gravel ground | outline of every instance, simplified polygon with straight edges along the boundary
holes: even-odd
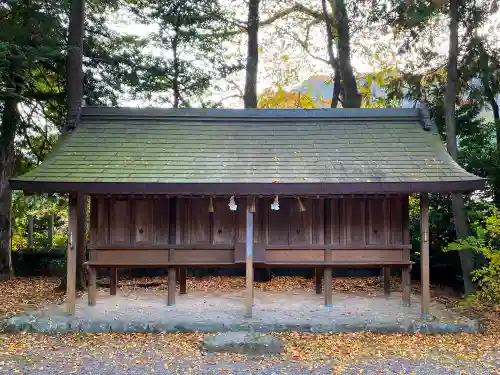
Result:
[[[154,352],[145,353],[135,350],[118,353],[103,353],[98,356],[90,355],[84,351],[68,356],[69,352],[60,351],[54,356],[49,352],[48,358],[36,358],[25,356],[0,362],[0,374],[55,375],[77,374],[82,375],[118,375],[161,374],[165,375],[192,374],[214,375],[243,374],[278,375],[278,374],[299,375],[317,374],[322,375],[378,375],[382,374],[411,375],[500,375],[500,362],[495,364],[490,362],[456,363],[452,365],[444,365],[432,360],[411,360],[403,358],[388,359],[376,362],[359,362],[354,365],[340,367],[332,363],[313,364],[300,361],[289,361],[263,357],[228,361],[220,358],[210,356],[191,358],[170,357],[164,353]],[[147,360],[138,360],[141,356]]]
[[[272,292],[255,291],[255,304],[253,317],[249,319],[244,318],[244,301],[242,291],[230,291],[223,293],[194,292],[187,295],[177,296],[175,306],[166,306],[165,296],[145,291],[128,294],[110,296],[101,291],[96,306],[88,306],[86,297],[78,298],[75,316],[68,316],[64,311],[64,305],[52,305],[31,314],[12,318],[6,322],[6,332],[13,332],[26,329],[29,324],[29,331],[40,332],[63,332],[67,331],[100,332],[196,332],[218,332],[230,330],[235,331],[250,329],[262,332],[273,331],[351,332],[364,331],[387,332],[457,332],[461,331],[476,332],[480,326],[475,322],[446,309],[443,305],[435,301],[431,305],[431,314],[435,319],[430,322],[419,323],[421,316],[419,300],[415,298],[411,306],[404,306],[401,302],[401,293],[394,293],[388,298],[381,295],[335,293],[333,297],[333,307],[326,308],[322,297],[313,293],[304,291],[276,293]]]

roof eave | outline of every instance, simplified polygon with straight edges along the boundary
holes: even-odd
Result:
[[[479,179],[448,181],[422,181],[400,182],[364,182],[342,183],[232,183],[141,183],[119,182],[55,182],[43,181],[11,180],[11,186],[13,190],[22,190],[34,193],[39,192],[61,193],[78,192],[89,194],[154,194],[177,195],[273,195],[277,194],[298,195],[329,195],[352,194],[398,194],[471,192],[484,189],[485,179]]]

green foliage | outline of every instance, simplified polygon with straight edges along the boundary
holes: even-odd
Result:
[[[461,251],[467,249],[471,249],[477,253],[485,257],[487,264],[473,272],[474,281],[478,283],[479,287],[481,288],[479,296],[482,300],[490,304],[496,305],[500,305],[500,252],[499,248],[500,240],[500,210],[494,209],[491,216],[487,217],[485,223],[474,222],[475,235],[452,242],[446,248],[447,251]]]

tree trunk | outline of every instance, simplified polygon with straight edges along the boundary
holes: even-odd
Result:
[[[47,239],[48,247],[48,248],[52,248],[53,246],[53,238],[54,220],[54,214],[50,214],[48,218],[48,228],[47,233],[48,241]]]
[[[12,194],[9,183],[9,179],[13,174],[14,138],[15,130],[18,121],[17,104],[17,100],[10,98],[4,101],[4,104],[0,136],[0,275],[4,275],[13,276],[13,271],[11,257],[11,214]]]
[[[85,17],[85,0],[72,0],[68,34],[68,50],[67,73],[68,112],[65,132],[69,132],[77,126],[84,92],[83,71],[83,44]],[[82,242],[77,245],[77,251],[76,288],[79,290],[83,289],[85,284],[83,278],[84,272],[83,267],[83,263],[86,257],[86,248]],[[85,219],[86,206],[78,209],[83,211],[84,222],[79,224],[78,232],[77,241],[84,241]],[[63,288],[66,280],[62,283]]]
[[[74,128],[78,119],[83,97],[83,42],[84,32],[85,10],[85,0],[72,0],[71,12],[70,16],[68,36],[68,48],[66,80],[66,84],[68,99],[68,112],[65,130],[66,132]]]
[[[455,106],[457,97],[458,79],[458,56],[459,52],[458,33],[459,13],[458,4],[458,0],[450,0],[450,22],[449,26],[450,38],[448,64],[448,71],[447,84],[445,96],[445,117],[447,132],[447,147],[448,151],[454,160],[457,161],[458,155],[456,127],[456,115]],[[467,218],[462,194],[458,193],[452,193],[452,205],[457,238],[466,238],[469,234]],[[469,295],[475,291],[475,286],[472,281],[471,274],[474,268],[474,258],[471,250],[463,250],[459,252],[464,285],[465,295]]]
[[[327,43],[327,50],[329,58],[329,62],[331,67],[334,72],[334,84],[332,92],[331,104],[331,108],[337,108],[342,90],[342,83],[340,70],[339,63],[338,59],[334,56],[333,43],[334,37],[332,29],[333,23],[327,9],[326,0],[322,0],[322,7],[326,31]]]
[[[349,20],[345,4],[345,0],[331,0],[330,3],[334,17],[337,34],[337,46],[339,69],[341,77],[343,90],[344,94],[342,103],[344,108],[359,108],[361,105],[361,96],[358,92],[357,88],[357,84],[351,64],[350,39]]]
[[[24,81],[22,77],[22,68],[19,63],[10,61],[6,75],[1,78],[5,81],[3,111],[0,126],[0,275],[13,276],[13,272],[11,256],[11,216],[12,192],[9,183],[9,178],[13,175],[14,167],[14,142],[16,131],[20,122],[20,117],[18,109],[19,99],[24,85]]]
[[[179,68],[179,64],[178,47],[180,35],[180,29],[179,20],[176,21],[179,22],[175,26],[175,31],[174,29],[175,34],[172,41],[173,66],[173,80],[172,84],[174,97],[173,100],[173,107],[178,109],[180,102],[180,98],[179,77],[180,73]]]
[[[248,43],[246,69],[246,78],[244,96],[244,108],[257,108],[257,83],[258,61],[258,39],[259,17],[259,4],[260,0],[249,0],[247,29]]]

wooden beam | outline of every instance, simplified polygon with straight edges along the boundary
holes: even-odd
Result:
[[[71,315],[75,313],[76,301],[76,263],[77,223],[77,214],[78,202],[76,194],[69,194],[68,211],[68,235],[67,258],[67,276],[66,285],[67,289],[66,294],[67,294],[66,309],[67,313]]]
[[[187,294],[187,269],[183,267],[181,268],[179,268],[179,276],[178,274],[180,289],[180,295]]]
[[[247,205],[246,216],[246,297],[245,304],[246,308],[245,317],[252,317],[253,301],[254,294],[253,289],[253,241],[254,243],[253,234],[253,214],[251,205],[250,201]]]
[[[91,306],[95,306],[96,302],[97,285],[96,284],[96,276],[97,272],[95,267],[88,267],[89,280],[88,291],[88,305]]]
[[[29,249],[32,249],[34,246],[34,232],[33,234],[34,228],[34,217],[30,215],[28,217],[28,234],[27,245]]]
[[[117,294],[118,276],[118,267],[112,267],[110,270],[110,295],[115,295]]]
[[[389,296],[390,294],[390,288],[391,272],[391,268],[389,267],[384,267],[383,270],[384,289],[384,294],[385,296]]]
[[[322,269],[320,268],[315,268],[315,290],[316,294],[321,294],[322,292]]]
[[[175,304],[176,282],[176,268],[174,267],[169,267],[168,270],[168,292],[167,305],[170,306],[176,305]]]
[[[423,316],[425,317],[429,316],[430,293],[430,285],[429,262],[429,197],[427,193],[421,193],[420,198],[421,220],[420,219],[421,235],[421,276],[421,311]]]

